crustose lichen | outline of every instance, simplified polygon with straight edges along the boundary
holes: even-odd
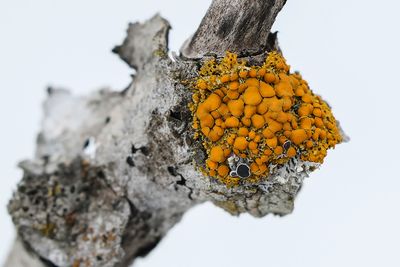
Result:
[[[245,61],[239,61],[236,54],[227,52],[226,56],[220,62],[214,59],[207,62],[201,67],[195,86],[190,108],[193,114],[193,127],[195,131],[195,138],[201,138],[208,157],[203,168],[205,174],[215,178],[229,186],[237,185],[243,177],[236,172],[241,171],[246,174],[245,169],[231,169],[239,163],[249,168],[249,175],[245,177],[247,182],[258,182],[264,179],[268,179],[270,165],[283,165],[293,157],[298,157],[302,160],[311,162],[322,163],[327,153],[327,149],[335,147],[342,139],[337,123],[327,103],[322,100],[320,96],[314,94],[299,73],[290,73],[290,68],[281,54],[277,52],[270,52],[262,66],[247,66]],[[237,164],[231,164],[232,158]]]

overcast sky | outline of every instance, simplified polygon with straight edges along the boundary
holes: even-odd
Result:
[[[297,200],[294,214],[282,218],[270,216],[260,219],[245,215],[233,217],[211,204],[205,204],[192,209],[147,258],[138,261],[137,267],[269,266],[276,267],[400,266],[399,251],[400,229],[400,201],[399,146],[400,119],[399,104],[400,94],[398,69],[400,57],[399,17],[400,1],[342,0],[331,1],[309,0],[297,1],[289,0],[273,26],[279,33],[280,45],[292,69],[299,70],[315,92],[323,96],[333,107],[333,113],[353,140],[329,152],[323,166],[308,178]],[[103,86],[119,90],[129,84],[131,69],[109,51],[123,40],[128,22],[143,21],[158,11],[171,22],[173,29],[170,36],[170,48],[176,51],[187,37],[195,31],[210,2],[205,0],[180,1],[176,0],[116,1],[84,0],[55,1],[51,0],[0,0],[0,120],[1,124],[0,143],[0,261],[4,260],[15,234],[5,206],[22,175],[16,167],[16,162],[33,156],[35,137],[40,128],[41,104],[45,97],[45,88],[49,85],[63,86],[78,94],[84,94]]]

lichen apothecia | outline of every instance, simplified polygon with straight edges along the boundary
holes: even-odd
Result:
[[[200,139],[207,154],[207,159],[202,169],[205,174],[212,177],[229,186],[238,185],[243,177],[238,177],[229,162],[233,157],[243,165],[248,164],[250,174],[246,177],[246,181],[256,183],[263,179],[268,179],[270,166],[283,165],[293,157],[297,157],[302,160],[318,163],[322,163],[329,149],[342,141],[342,137],[334,117],[328,104],[322,98],[311,91],[307,83],[298,72],[291,73],[290,68],[281,54],[277,52],[270,52],[262,66],[248,66],[246,61],[238,59],[236,54],[227,52],[225,57],[220,60],[213,59],[204,63],[200,70],[193,87],[192,102],[189,106],[193,115],[193,127],[195,131],[195,138]]]

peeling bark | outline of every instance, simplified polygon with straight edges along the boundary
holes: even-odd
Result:
[[[136,257],[145,256],[181,218],[186,211],[198,203],[211,201],[234,215],[246,212],[259,218],[269,213],[284,215],[292,212],[294,198],[300,189],[304,178],[319,165],[294,159],[285,166],[274,170],[269,182],[228,188],[198,171],[197,166],[204,164],[205,155],[200,142],[194,140],[191,125],[192,116],[186,105],[191,101],[191,91],[181,82],[196,77],[198,70],[198,60],[208,55],[222,56],[226,50],[234,51],[252,61],[256,61],[272,49],[277,49],[276,34],[271,34],[270,29],[277,14],[284,5],[284,0],[231,1],[214,0],[196,33],[182,48],[182,56],[168,56],[168,39],[169,23],[158,14],[143,24],[135,23],[129,25],[128,34],[122,45],[116,47],[114,51],[137,72],[128,88],[121,93],[104,89],[82,97],[73,96],[65,90],[51,88],[44,106],[44,118],[41,131],[37,140],[36,158],[19,164],[25,173],[8,207],[19,235],[6,266],[89,266],[122,267],[130,265]],[[22,243],[31,249],[32,257],[21,247]]]

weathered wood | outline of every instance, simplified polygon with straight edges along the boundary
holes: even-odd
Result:
[[[101,90],[85,97],[75,97],[63,90],[50,89],[48,99],[45,104],[45,113],[42,130],[38,138],[36,158],[21,164],[24,176],[9,205],[9,210],[21,238],[41,258],[57,266],[76,266],[81,263],[85,266],[127,267],[137,257],[146,255],[180,219],[185,212],[196,204],[206,201],[211,201],[235,215],[245,212],[258,217],[271,213],[281,215],[289,214],[293,209],[293,201],[310,169],[317,166],[294,159],[286,168],[276,169],[268,182],[230,188],[200,173],[197,166],[205,163],[205,154],[199,141],[194,141],[191,125],[192,117],[187,105],[191,100],[191,90],[181,82],[192,79],[198,74],[198,63],[195,59],[211,54],[221,56],[228,50],[250,58],[277,48],[275,35],[269,32],[277,14],[284,4],[283,0],[256,0],[252,1],[230,0],[215,0],[196,33],[182,49],[182,57],[169,58],[167,43],[169,23],[158,15],[143,24],[136,23],[129,26],[127,39],[113,50],[137,72],[128,88],[122,92]],[[27,265],[12,260],[20,252],[13,250],[6,267],[22,267]],[[23,253],[20,246],[15,247]]]
[[[270,50],[274,45],[275,36],[270,33],[271,28],[279,11],[280,11],[286,2],[286,0],[253,0],[249,1],[237,0],[225,1],[227,0],[214,0],[202,21],[197,31],[184,45],[181,50],[182,55],[187,58],[201,58],[206,55],[211,55],[219,57],[224,56],[226,51],[238,53],[240,57],[260,54]]]

